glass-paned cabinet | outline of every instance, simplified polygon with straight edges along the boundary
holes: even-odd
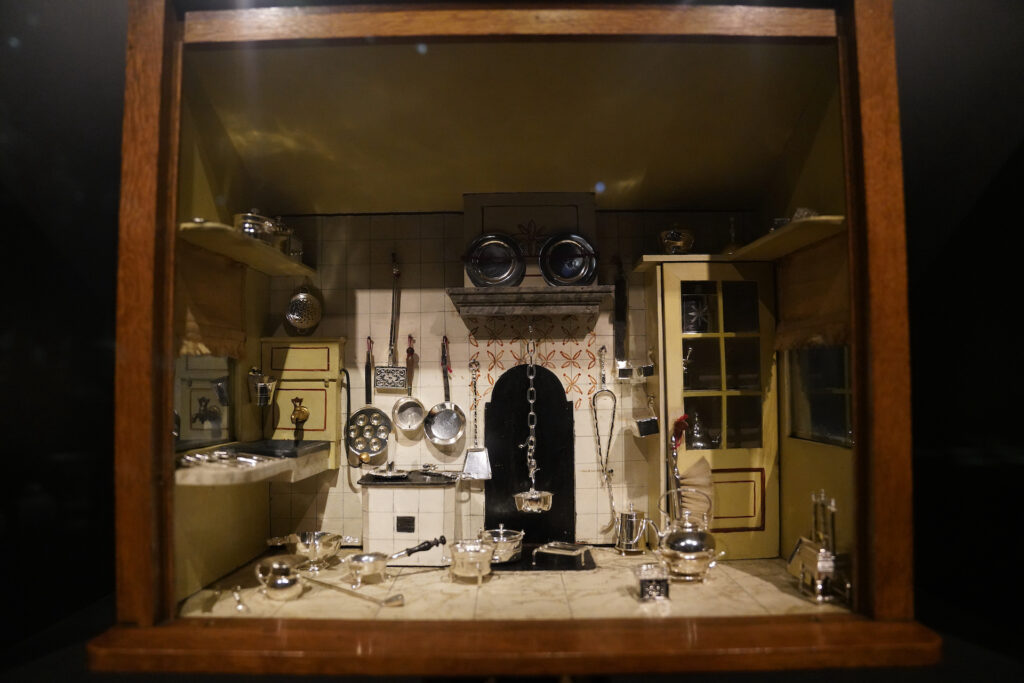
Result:
[[[679,450],[678,468],[682,473],[705,458],[711,467],[714,504],[712,528],[731,558],[775,557],[779,555],[778,468],[776,385],[774,342],[774,289],[770,263],[687,262],[662,264],[665,403],[669,425],[680,415],[687,414],[689,427]]]

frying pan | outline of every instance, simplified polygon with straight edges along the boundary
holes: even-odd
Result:
[[[422,426],[426,411],[422,403],[412,395],[412,382],[415,353],[413,346],[413,337],[409,334],[406,361],[407,395],[398,399],[392,408],[392,420],[396,427],[407,432],[413,432]]]
[[[365,395],[366,405],[351,416],[347,426],[346,441],[349,452],[358,459],[354,466],[370,462],[372,458],[382,453],[386,450],[392,426],[390,418],[382,411],[372,405],[373,380],[372,375],[372,339],[367,336],[367,347],[365,377]]]
[[[442,340],[441,364],[442,368],[444,392],[444,401],[433,406],[424,419],[423,425],[425,435],[430,442],[437,446],[446,447],[454,445],[464,435],[466,420],[463,410],[450,400],[449,374],[451,370],[448,353],[448,341],[446,335]]]

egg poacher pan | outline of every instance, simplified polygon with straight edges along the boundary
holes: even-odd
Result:
[[[370,463],[372,458],[383,453],[387,447],[392,427],[392,423],[387,414],[372,405],[373,374],[372,361],[372,339],[367,336],[367,345],[365,373],[365,395],[366,405],[351,416],[347,425],[346,442],[349,453],[356,457],[358,464]]]

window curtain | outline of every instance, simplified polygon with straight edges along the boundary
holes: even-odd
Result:
[[[238,358],[243,356],[246,337],[245,330],[244,299],[245,265],[179,240],[176,256],[175,299],[175,342],[179,356],[211,355]]]

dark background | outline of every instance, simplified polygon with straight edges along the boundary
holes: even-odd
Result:
[[[0,392],[3,396],[2,471],[8,488],[0,498],[3,605],[7,626],[0,678],[12,680],[135,680],[141,677],[93,676],[85,672],[83,643],[113,623],[112,445],[115,290],[120,137],[126,13],[124,0],[0,0],[0,201],[4,322],[0,329]],[[976,679],[1020,680],[1019,616],[1024,607],[1015,557],[1022,515],[1018,492],[1024,479],[1019,414],[1023,359],[1010,324],[1021,311],[1019,271],[1024,246],[1021,195],[1024,166],[1024,3],[1014,0],[896,0],[896,25],[909,257],[913,392],[916,594],[918,619],[946,637],[946,659],[939,668],[901,672],[821,672],[724,676],[733,680],[857,680],[868,675],[894,680]]]

